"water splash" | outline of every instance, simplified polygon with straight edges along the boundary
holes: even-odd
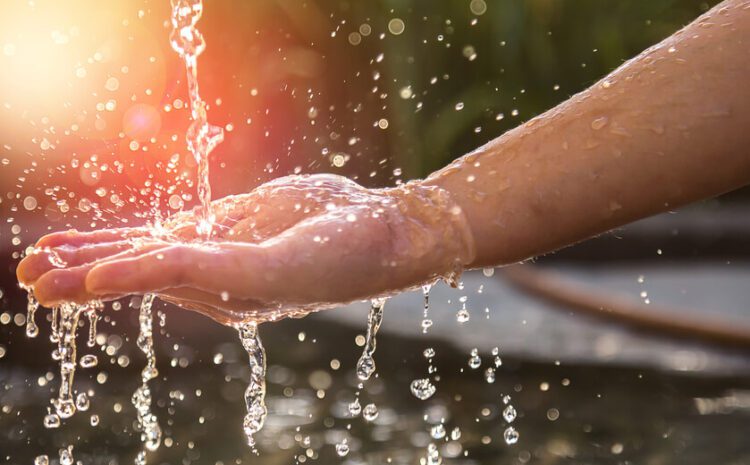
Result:
[[[237,329],[241,342],[249,357],[250,373],[250,381],[245,393],[245,400],[247,412],[243,422],[243,428],[247,438],[248,445],[255,450],[255,436],[263,427],[267,413],[267,408],[265,404],[266,385],[265,381],[266,371],[266,354],[260,338],[257,323],[253,321],[243,322]]]
[[[146,357],[146,364],[141,373],[142,384],[137,388],[132,397],[132,403],[136,409],[138,427],[141,432],[141,439],[144,449],[139,452],[135,460],[135,465],[145,465],[147,451],[154,451],[158,449],[161,443],[162,431],[157,418],[151,411],[152,397],[148,382],[158,376],[153,340],[153,322],[152,307],[155,296],[154,294],[146,294],[141,303],[139,315],[139,333],[136,344]]]
[[[361,381],[365,381],[369,379],[375,371],[376,365],[373,356],[376,349],[376,336],[382,321],[384,308],[386,300],[385,298],[381,298],[372,300],[368,316],[366,340],[362,355],[358,361],[356,368],[356,372],[358,377]]]
[[[222,128],[208,123],[207,112],[207,104],[200,97],[198,77],[198,57],[206,48],[205,40],[196,27],[198,20],[202,17],[203,9],[202,0],[171,0],[172,8],[172,31],[170,35],[171,46],[179,55],[185,63],[191,111],[192,122],[187,131],[186,138],[188,148],[198,164],[198,194],[200,201],[197,230],[199,235],[204,238],[211,238],[213,218],[210,211],[211,191],[209,181],[209,167],[208,158],[210,153],[218,144],[222,142],[224,137]]]

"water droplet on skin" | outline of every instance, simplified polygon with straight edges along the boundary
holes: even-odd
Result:
[[[417,379],[413,381],[410,386],[411,391],[414,396],[421,400],[426,400],[433,396],[436,391],[436,387],[432,384],[428,378],[423,378],[421,379]]]
[[[375,404],[370,403],[364,407],[362,414],[364,419],[371,422],[377,419],[379,412]]]
[[[519,433],[511,426],[505,429],[503,436],[505,441],[507,445],[512,445],[517,443],[519,439]]]
[[[594,130],[599,130],[606,126],[608,122],[608,118],[603,116],[597,118],[593,120],[591,124],[591,128]]]
[[[503,413],[503,417],[507,423],[511,423],[516,419],[517,413],[515,409],[512,405],[508,405],[504,410]]]

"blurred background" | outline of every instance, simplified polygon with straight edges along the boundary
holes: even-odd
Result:
[[[548,273],[541,288],[515,269],[467,273],[463,289],[436,288],[429,313],[434,326],[422,333],[422,294],[402,295],[388,303],[376,355],[380,376],[367,384],[360,399],[377,404],[380,414],[376,422],[347,418],[345,409],[357,390],[352,368],[360,352],[367,309],[358,305],[261,328],[269,356],[269,417],[257,458],[244,446],[241,429],[242,396],[250,372],[234,332],[188,312],[157,304],[167,319],[156,340],[160,377],[154,386],[156,410],[169,441],[149,459],[156,463],[420,463],[430,442],[438,444],[444,464],[737,464],[750,462],[746,433],[750,420],[749,334],[750,194],[747,189],[637,223],[518,268]],[[370,0],[207,0],[199,26],[208,44],[199,62],[201,91],[210,105],[209,120],[225,128],[225,141],[211,155],[211,179],[215,197],[244,192],[270,179],[293,173],[333,172],[370,186],[386,186],[423,176],[584,89],[634,55],[672,33],[717,3],[688,0]],[[58,446],[76,444],[76,458],[86,463],[130,463],[140,447],[130,400],[143,360],[135,345],[138,299],[128,299],[99,326],[99,367],[78,371],[76,389],[94,389],[93,408],[54,431],[41,425],[49,397],[59,384],[58,366],[49,358],[48,324],[33,341],[24,335],[25,299],[13,276],[21,252],[44,232],[72,227],[86,229],[142,223],[195,205],[195,163],[183,142],[189,116],[183,66],[168,44],[169,1],[6,0],[0,18],[0,336],[0,463],[29,463],[41,452],[56,458]],[[426,403],[409,394],[409,381],[427,376],[426,347],[437,351],[438,393]],[[502,395],[509,394],[518,412],[519,443],[505,444]],[[497,346],[503,361],[492,384],[483,375]],[[338,458],[332,445],[348,437],[351,453]],[[476,372],[466,363],[475,347],[484,359]],[[467,323],[456,322],[462,296],[471,316]],[[561,279],[567,300],[549,284],[550,276]],[[431,427],[443,423],[448,434],[431,438]],[[619,318],[591,317],[602,307]],[[91,412],[102,417],[97,428],[88,424]],[[684,323],[681,332],[670,330],[670,321]]]

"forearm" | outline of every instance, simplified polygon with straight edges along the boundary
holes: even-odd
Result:
[[[727,0],[676,34],[627,63],[595,85],[544,114],[511,131],[422,181],[448,190],[464,212],[476,241],[477,259],[468,266],[476,267],[511,263],[574,243],[628,222],[704,198],[714,196],[750,183],[750,17],[747,1]]]

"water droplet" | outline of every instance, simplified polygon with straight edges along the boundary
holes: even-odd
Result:
[[[73,465],[74,461],[73,454],[73,447],[74,446],[70,445],[65,448],[59,450],[59,459],[60,465]]]
[[[434,357],[436,353],[434,349],[430,347],[431,348],[427,348],[423,351],[423,355],[426,359],[430,359]]]
[[[368,315],[367,334],[362,355],[358,361],[356,369],[357,376],[361,381],[365,381],[369,379],[375,371],[376,367],[373,355],[376,349],[376,335],[382,322],[385,299],[373,299]]]
[[[60,418],[57,414],[53,413],[48,413],[43,420],[44,427],[50,429],[57,428],[60,426],[61,422]]]
[[[349,404],[348,409],[353,418],[360,414],[362,410],[361,405],[358,398],[357,397],[354,401]]]
[[[394,18],[389,21],[388,25],[388,29],[391,34],[395,35],[399,35],[403,33],[405,29],[405,24],[403,20],[399,18]]]
[[[98,359],[96,355],[91,354],[87,354],[83,356],[79,362],[79,365],[83,368],[91,368],[97,366],[98,362]]]
[[[479,355],[478,354],[478,349],[474,348],[476,349],[472,349],[469,360],[468,364],[471,369],[476,369],[480,367],[481,365],[481,359]]]
[[[503,436],[505,441],[507,445],[512,445],[517,443],[519,439],[519,433],[511,426],[505,429]]]
[[[430,436],[431,434],[432,438],[437,440],[442,438],[445,437],[446,432],[445,428],[443,424],[440,424],[433,426],[430,431]]]
[[[378,409],[376,405],[371,403],[364,407],[363,411],[363,415],[364,419],[370,422],[374,421],[378,417],[379,413]]]
[[[95,414],[92,414],[90,418],[90,425],[94,427],[98,425],[100,420],[99,416]]]
[[[440,455],[436,445],[430,442],[427,449],[427,465],[442,465],[442,458]]]
[[[83,392],[82,392],[77,395],[76,400],[77,401],[75,401],[77,409],[81,411],[85,411],[89,409],[90,405],[90,401],[87,394]]]
[[[495,373],[495,369],[491,367],[485,370],[485,378],[486,382],[491,384],[494,383],[496,378]]]
[[[335,445],[336,452],[339,457],[344,457],[348,454],[350,449],[348,444],[347,443],[345,439],[344,441]]]
[[[49,457],[46,455],[40,455],[36,457],[34,461],[34,465],[49,465]]]
[[[421,400],[426,400],[433,396],[436,391],[436,387],[432,384],[428,378],[423,378],[421,379],[417,379],[413,381],[410,386],[411,391],[414,396]]]
[[[592,121],[591,126],[593,130],[599,130],[606,126],[608,122],[608,118],[604,116],[596,118]]]
[[[458,312],[457,311],[456,318],[459,323],[465,323],[469,321],[470,317],[469,311],[465,308],[461,308]]]
[[[512,405],[508,405],[504,410],[503,413],[503,417],[507,423],[511,423],[516,419],[517,413],[515,409]]]

